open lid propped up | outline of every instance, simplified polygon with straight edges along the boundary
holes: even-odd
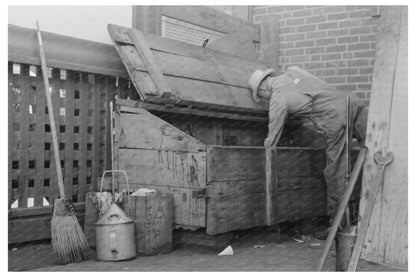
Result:
[[[142,32],[138,30],[115,25],[109,24],[108,31],[136,89],[142,101],[161,104],[186,105],[198,108],[212,108],[217,110],[237,112],[265,113],[268,109],[267,100],[257,103],[253,101],[248,83],[248,78],[257,69],[265,69],[269,67],[264,63],[246,59],[226,53],[154,35]]]

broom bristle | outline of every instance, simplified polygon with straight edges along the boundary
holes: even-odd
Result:
[[[65,264],[79,262],[90,258],[88,253],[90,249],[86,238],[81,228],[75,215],[69,216],[61,216],[53,215],[51,222],[51,228],[52,246],[57,258],[59,264]]]

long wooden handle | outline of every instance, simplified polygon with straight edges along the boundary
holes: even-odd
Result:
[[[339,205],[338,210],[332,225],[328,236],[326,242],[323,252],[318,264],[317,271],[321,271],[325,262],[331,246],[336,234],[338,228],[342,220],[344,213],[349,201],[358,178],[364,163],[365,157],[367,153],[367,148],[361,148],[360,152],[351,175],[350,181],[346,190]]]
[[[59,148],[55,123],[54,114],[51,96],[51,92],[49,90],[49,86],[48,73],[46,65],[45,56],[41,34],[39,29],[39,25],[37,20],[37,33],[39,45],[40,56],[42,73],[44,84],[45,92],[47,103],[48,112],[50,123],[53,146],[53,149],[56,167],[58,183],[59,191],[59,198],[65,198],[65,194],[62,173],[61,165],[60,161]]]

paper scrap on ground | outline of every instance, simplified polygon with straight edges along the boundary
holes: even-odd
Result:
[[[254,248],[264,248],[267,246],[263,245],[255,245]]]
[[[225,248],[222,252],[217,255],[220,256],[233,255],[233,250],[231,246],[229,244],[229,246]]]
[[[144,196],[155,193],[156,191],[153,189],[141,188],[139,189],[130,195],[133,196]]]

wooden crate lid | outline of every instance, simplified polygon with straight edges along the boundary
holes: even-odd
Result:
[[[257,103],[252,100],[251,92],[247,84],[249,76],[257,69],[266,69],[267,65],[263,63],[245,59],[218,51],[142,32],[138,30],[115,25],[109,24],[108,31],[123,62],[142,100],[151,103],[166,103],[208,108],[226,111],[259,113],[263,114],[269,109],[266,101]]]

